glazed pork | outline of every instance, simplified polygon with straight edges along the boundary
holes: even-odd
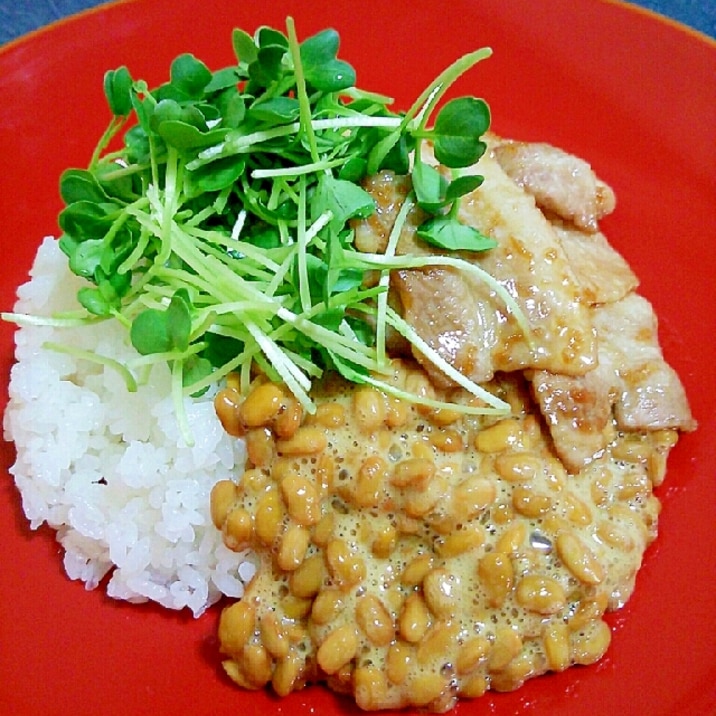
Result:
[[[596,231],[600,219],[613,211],[616,199],[611,188],[599,179],[586,161],[549,144],[511,141],[504,141],[496,144],[494,148],[495,157],[505,171],[516,184],[535,197],[538,206],[548,213],[554,214],[582,229]]]
[[[442,266],[396,271],[391,278],[391,299],[425,342],[458,370],[479,384],[490,380],[499,372],[524,371],[554,441],[554,449],[570,472],[576,472],[600,455],[619,430],[693,429],[695,425],[680,379],[664,359],[658,341],[656,318],[649,302],[637,294],[638,280],[629,266],[599,229],[598,221],[615,207],[614,193],[584,161],[550,145],[512,142],[492,137],[489,150],[472,170],[485,176],[484,185],[461,201],[461,219],[498,241],[497,247],[485,253],[461,255],[491,274],[511,294],[531,327],[527,336],[498,295],[477,277]],[[363,251],[382,252],[410,184],[406,178],[383,172],[365,184],[376,200],[377,214],[356,226],[356,246]],[[400,237],[397,253],[436,254],[414,232],[423,215],[414,209]],[[437,386],[449,387],[450,379],[417,352],[415,356]],[[425,161],[434,161],[429,153],[424,154]]]
[[[538,368],[571,375],[582,375],[596,366],[596,342],[587,304],[582,300],[580,288],[554,230],[536,205],[534,199],[511,180],[491,155],[485,155],[476,170],[485,176],[484,186],[464,199],[461,210],[463,220],[498,240],[498,247],[483,254],[467,256],[495,278],[512,294],[531,327],[530,335],[526,335],[500,297],[480,279],[451,269],[436,267],[395,272],[392,281],[406,319],[429,345],[451,364],[476,382],[489,381],[496,372]],[[366,185],[379,206],[376,215],[356,228],[356,245],[361,251],[382,251],[407,188],[405,178],[382,172]],[[405,229],[398,245],[398,253],[434,253],[432,249],[415,236],[415,225],[421,217],[414,212],[412,224]],[[436,383],[444,385],[445,377],[420,355],[416,355]]]

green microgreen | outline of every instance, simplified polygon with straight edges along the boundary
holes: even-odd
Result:
[[[252,35],[238,28],[231,34],[236,63],[213,71],[191,54],[182,54],[172,62],[167,82],[153,89],[123,66],[104,75],[104,90],[111,117],[86,169],[68,169],[59,180],[65,206],[60,215],[61,245],[72,271],[88,281],[77,293],[88,320],[120,320],[138,354],[135,369],[163,360],[170,364],[175,401],[180,413],[183,395],[199,393],[235,370],[245,388],[256,366],[287,385],[310,413],[314,408],[310,394],[311,382],[326,370],[338,370],[352,382],[380,382],[387,368],[385,330],[390,325],[452,375],[456,373],[387,305],[389,271],[424,264],[425,258],[395,255],[397,241],[410,206],[419,205],[428,216],[417,232],[427,242],[447,251],[485,251],[495,242],[459,221],[459,198],[479,187],[482,177],[462,171],[480,158],[491,116],[484,100],[465,96],[438,105],[456,79],[491,53],[486,48],[463,56],[441,73],[404,114],[390,109],[391,98],[357,88],[354,68],[338,56],[340,37],[330,28],[299,42],[290,17],[285,32],[262,26]],[[362,255],[353,246],[352,220],[369,217],[375,210],[374,199],[360,186],[365,176],[383,169],[412,174],[413,193],[406,201],[384,255]],[[506,410],[506,406],[460,375],[452,377],[486,403],[485,411]],[[467,261],[442,255],[433,258],[473,272],[488,282],[492,279]],[[439,168],[425,162],[420,148],[431,141]],[[380,278],[374,289],[364,287],[365,272],[378,269]],[[512,298],[498,283],[494,288],[521,320]],[[126,367],[121,369],[129,388],[135,385]],[[109,151],[118,137],[123,147]]]

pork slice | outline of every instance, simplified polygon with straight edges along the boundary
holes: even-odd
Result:
[[[476,285],[456,270],[434,267],[418,270],[404,270],[395,272],[392,277],[393,285],[397,287],[403,309],[403,316],[423,340],[454,368],[479,383],[490,380],[500,365],[527,360],[528,354],[519,326],[502,311],[497,309],[498,300],[482,287]],[[430,376],[433,383],[442,387],[450,387],[452,381],[417,350],[413,354]],[[499,355],[501,349],[506,355]]]
[[[615,428],[631,431],[654,430],[666,428],[689,431],[696,428],[683,386],[677,374],[665,361],[658,342],[657,323],[651,304],[637,293],[631,293],[619,301],[594,307],[593,315],[598,337],[598,367],[583,376],[556,375],[547,371],[534,371],[531,376],[532,392],[553,438],[555,450],[570,472],[576,472],[599,455],[612,439]]]
[[[511,179],[533,196],[541,208],[558,216],[584,230],[597,231],[599,219],[615,210],[615,195],[611,188],[596,175],[590,165],[582,159],[550,144],[504,140],[497,143],[494,149],[497,160]]]
[[[658,339],[658,322],[652,306],[647,299],[633,292],[620,301],[594,308],[594,322],[600,340],[600,354],[604,352],[615,369],[617,397],[615,404],[615,414],[617,426],[625,430],[652,430],[664,428],[676,428],[688,431],[695,429],[696,423],[692,415],[684,388],[678,375],[665,360]]]
[[[362,187],[371,194],[375,204],[375,211],[366,219],[353,222],[354,234],[354,244],[357,250],[367,253],[384,253],[397,216],[408,194],[412,189],[410,176],[398,175],[391,171],[381,171],[365,180]],[[396,253],[405,254],[424,254],[431,253],[426,243],[416,241],[415,230],[426,216],[416,207],[411,211],[402,231]]]
[[[480,188],[463,199],[460,209],[460,219],[496,239],[498,246],[484,253],[452,253],[479,266],[500,283],[515,299],[531,328],[529,337],[524,335],[514,316],[492,287],[473,274],[440,267],[395,271],[390,285],[398,292],[403,315],[425,342],[445,360],[476,382],[489,381],[497,371],[512,371],[530,367],[547,369],[556,373],[583,374],[596,365],[595,339],[588,308],[555,232],[530,196],[509,179],[489,151],[471,171],[482,174],[486,179]],[[355,225],[355,246],[364,251],[383,251],[408,186],[403,178],[384,173],[369,180],[365,185],[376,199],[377,209],[372,218]],[[443,253],[429,246],[416,235],[415,229],[422,216],[417,212],[412,212],[396,248],[399,254],[435,255]],[[416,357],[439,385],[449,385],[449,380],[423,356],[416,351]]]
[[[591,304],[611,303],[619,300],[638,287],[639,282],[637,277],[621,254],[614,249],[601,231],[590,233],[562,224],[552,224],[583,293],[584,299]]]
[[[496,319],[495,343],[492,348],[494,371],[507,371],[528,368],[544,369],[563,374],[584,374],[596,366],[596,342],[589,309],[564,251],[553,228],[536,205],[534,198],[514,184],[499,165],[492,152],[488,152],[472,170],[483,175],[485,179],[481,187],[463,200],[460,209],[461,219],[497,241],[497,247],[477,256],[474,260],[510,293],[526,318],[531,330],[529,337],[515,331],[514,319],[501,301],[487,285],[473,278],[469,278],[476,301],[485,301],[491,306]]]
[[[551,435],[556,452],[570,473],[577,473],[586,465],[601,454],[614,437],[613,405],[615,398],[615,374],[612,367],[605,361],[601,361],[595,369],[582,376],[569,376],[556,374],[546,371],[534,371],[531,376],[533,396],[544,418]]]

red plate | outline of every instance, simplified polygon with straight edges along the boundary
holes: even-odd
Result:
[[[294,15],[301,37],[331,25],[340,31],[343,56],[357,66],[360,85],[395,96],[404,108],[442,68],[461,53],[489,43],[495,56],[472,72],[461,91],[485,96],[492,106],[495,130],[508,136],[549,141],[587,158],[618,193],[618,209],[602,227],[642,277],[642,291],[658,309],[665,352],[685,382],[700,429],[682,440],[671,457],[668,479],[659,493],[664,505],[659,539],[649,550],[631,602],[609,620],[615,628],[612,646],[602,663],[536,679],[513,694],[493,695],[459,705],[455,713],[580,715],[647,714],[654,716],[716,713],[716,424],[715,255],[716,165],[716,43],[626,5],[595,0],[482,0],[441,3],[425,0],[238,3],[233,0],[138,0],[109,5],[10,44],[0,52],[0,146],[2,150],[2,272],[0,308],[9,309],[42,235],[56,232],[58,175],[64,167],[85,165],[108,119],[102,92],[103,71],[123,64],[152,83],[164,81],[173,56],[190,50],[216,68],[231,61],[230,29],[237,25],[252,32],[260,23],[283,27],[286,13]],[[316,686],[280,702],[267,694],[236,691],[221,675],[215,640],[216,610],[197,620],[150,606],[123,605],[64,578],[58,547],[49,533],[29,531],[7,470],[14,456],[11,446],[3,444],[0,495],[0,712],[20,716],[39,713],[98,714],[178,714],[257,713],[323,714],[356,713],[356,707]],[[12,328],[3,324],[0,328],[0,359],[5,377],[12,361]],[[2,382],[1,406],[7,401],[5,378]]]

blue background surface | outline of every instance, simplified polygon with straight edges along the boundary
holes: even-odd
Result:
[[[97,0],[0,0],[0,45],[17,37],[61,18],[102,3]],[[634,3],[659,13],[697,30],[716,39],[716,0],[640,0]],[[545,3],[550,0],[537,0]],[[170,0],[167,6],[171,7]]]

